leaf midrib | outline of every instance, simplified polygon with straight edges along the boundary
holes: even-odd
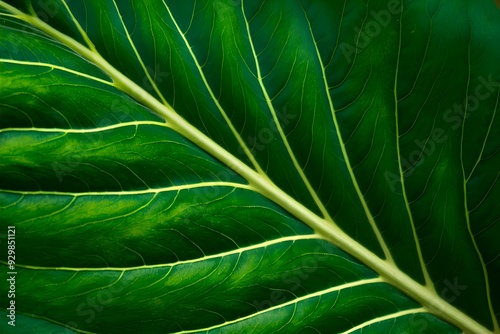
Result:
[[[266,177],[256,172],[231,154],[181,117],[169,106],[163,104],[152,96],[146,91],[116,69],[97,53],[89,49],[70,37],[58,31],[38,18],[24,13],[0,0],[0,7],[11,13],[17,18],[28,23],[49,35],[91,62],[102,70],[113,80],[114,86],[167,120],[173,129],[202,149],[211,154],[248,181],[251,189],[266,197],[315,230],[317,234],[357,259],[378,273],[384,281],[394,286],[423,305],[427,311],[449,322],[466,331],[477,333],[491,333],[489,330],[461,311],[445,301],[433,291],[416,282],[392,263],[381,259],[357,242],[335,225],[330,224],[325,220],[316,215],[279,188]]]

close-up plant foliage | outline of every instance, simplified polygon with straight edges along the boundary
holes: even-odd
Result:
[[[500,181],[500,11],[493,0],[343,0],[33,0],[0,2],[0,163],[1,333],[500,333]]]

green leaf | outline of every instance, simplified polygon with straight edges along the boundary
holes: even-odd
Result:
[[[95,1],[43,0],[0,2],[0,218],[3,278],[1,330],[6,332],[53,333],[500,333],[500,243],[500,213],[496,203],[500,195],[500,146],[498,109],[500,98],[500,47],[495,39],[500,33],[500,14],[492,1],[417,1],[233,0]]]

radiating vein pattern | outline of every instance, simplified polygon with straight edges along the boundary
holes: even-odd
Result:
[[[270,0],[46,1],[0,1],[0,222],[2,246],[8,226],[16,227],[17,314],[19,326],[29,334],[49,330],[88,333],[456,333],[468,331],[451,325],[461,321],[485,332],[500,333],[500,242],[500,214],[496,202],[500,195],[500,116],[500,48],[496,40],[500,32],[500,19],[491,0],[463,2],[393,0],[383,1]],[[439,320],[443,313],[430,301],[416,301],[408,290],[352,256],[360,247],[379,257],[401,282],[412,282],[435,299],[456,306],[457,322]],[[309,228],[289,206],[327,227],[352,238],[341,251],[324,232]],[[183,117],[194,129],[182,132],[172,118],[163,119],[151,100]],[[89,49],[89,55],[68,43],[70,37]],[[202,146],[192,131],[208,136],[209,145]],[[213,147],[228,154],[236,165],[222,160]],[[265,186],[248,177],[241,165],[255,173]],[[117,79],[116,72],[131,80],[126,88]],[[283,199],[269,195],[279,187]],[[25,16],[5,3],[11,3],[30,16]],[[2,268],[8,269],[8,258],[1,257]],[[7,295],[9,286],[2,284],[0,294]],[[2,320],[0,331],[12,329]]]

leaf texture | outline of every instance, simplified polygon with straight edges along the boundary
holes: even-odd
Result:
[[[16,226],[17,323],[25,332],[76,333],[500,333],[500,254],[499,168],[500,49],[494,38],[500,33],[499,13],[492,1],[358,1],[330,2],[321,0],[269,1],[228,0],[84,1],[0,2],[0,226]],[[1,294],[7,295],[9,287],[3,284]],[[0,328],[12,330],[4,320]],[[6,257],[1,260],[8,273]]]

